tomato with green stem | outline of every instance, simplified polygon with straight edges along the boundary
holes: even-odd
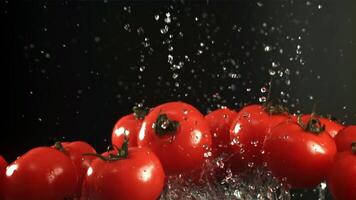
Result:
[[[316,118],[312,118],[305,124],[299,116],[298,122],[292,121],[288,121],[277,125],[265,139],[263,149],[265,153],[264,157],[267,169],[271,171],[272,174],[285,184],[292,188],[310,188],[315,186],[325,179],[329,169],[333,162],[333,159],[336,152],[336,146],[334,140],[325,130],[325,126]]]
[[[289,116],[286,108],[280,105],[276,106],[271,103],[269,103],[262,105],[256,104],[247,106],[241,109],[233,121],[230,128],[230,142],[233,155],[228,161],[231,166],[232,172],[239,173],[249,168],[250,167],[261,166],[263,162],[263,153],[262,148],[265,137],[270,133],[271,129],[280,123],[289,120]]]
[[[331,192],[333,196],[336,200],[352,200],[356,199],[356,143],[355,139],[351,144],[348,149],[342,152],[337,153],[328,175],[327,183]]]
[[[302,121],[305,123],[307,123],[308,120],[313,117],[318,119],[321,123],[325,125],[325,131],[329,133],[331,137],[335,138],[334,137],[338,134],[338,132],[344,128],[344,126],[335,121],[334,121],[330,119],[319,116],[317,114],[313,113],[309,114],[306,114],[301,117]]]
[[[93,161],[87,172],[86,178],[84,183],[85,189],[83,196],[88,200],[131,200],[135,199],[146,200],[156,200],[159,196],[163,189],[165,176],[163,168],[157,156],[150,150],[146,148],[140,148],[134,147],[128,148],[128,142],[125,140],[121,148],[101,154],[85,154],[90,156],[95,155],[99,157]]]
[[[182,102],[169,102],[156,107],[145,117],[140,130],[138,138],[138,147],[149,147],[160,159],[167,175],[174,175],[201,169],[206,159],[212,154],[210,149],[211,143],[211,138],[210,129],[202,114],[197,109],[190,105]]]
[[[70,158],[74,165],[78,176],[78,183],[74,197],[80,197],[82,187],[82,183],[88,169],[91,163],[96,157],[92,156],[83,156],[83,154],[88,153],[96,153],[95,149],[92,146],[85,142],[81,141],[75,141],[73,142],[56,142],[54,146],[53,147],[62,152]]]
[[[4,193],[5,199],[14,200],[60,200],[67,198],[72,198],[75,194],[78,183],[78,177],[73,163],[65,154],[51,147],[38,147],[29,151],[20,157],[8,166],[6,170],[6,175],[4,181]]]
[[[348,151],[353,141],[356,141],[356,125],[351,125],[346,127],[339,132],[334,139],[336,143],[338,151],[340,152],[343,151]]]
[[[137,136],[142,124],[144,117],[148,114],[149,110],[149,108],[145,108],[141,106],[137,106],[133,107],[133,113],[125,116],[119,119],[116,123],[113,129],[112,134],[112,144],[117,146],[121,146],[123,143],[125,137],[127,137],[129,141],[129,147],[133,147],[137,146]]]

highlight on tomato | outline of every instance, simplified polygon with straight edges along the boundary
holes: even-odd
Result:
[[[210,129],[202,114],[197,109],[190,105],[182,102],[168,102],[153,108],[143,121],[138,137],[138,147],[148,147],[159,157],[167,175],[176,175],[181,173],[190,172],[196,169],[201,169],[206,159],[212,154],[210,149],[211,143],[211,138]]]
[[[7,167],[4,182],[4,193],[5,199],[14,200],[60,200],[72,198],[75,194],[78,183],[78,178],[75,167],[69,157],[63,153],[51,147],[37,147],[27,152],[12,163]]]
[[[134,106],[133,109],[133,113],[122,117],[116,122],[112,132],[112,144],[120,147],[123,143],[125,137],[127,137],[129,142],[129,147],[136,147],[137,145],[137,136],[142,124],[144,118],[148,113],[150,108],[146,108],[141,105],[141,104],[138,106]]]
[[[332,165],[334,156],[336,152],[336,146],[333,139],[325,129],[325,125],[320,122],[319,119],[311,117],[305,125],[299,116],[298,122],[292,121],[287,121],[277,125],[265,139],[263,149],[265,153],[264,159],[265,159],[267,169],[284,184],[292,188],[309,188],[314,187],[326,178],[330,166]]]
[[[118,200],[131,200],[135,199],[146,200],[156,200],[163,190],[165,175],[163,168],[157,156],[152,151],[147,148],[140,148],[134,147],[128,148],[128,142],[124,141],[121,149],[117,149],[101,154],[85,154],[88,155],[95,155],[99,157],[93,161],[89,169],[88,169],[84,183],[85,189],[81,199],[92,200]]]

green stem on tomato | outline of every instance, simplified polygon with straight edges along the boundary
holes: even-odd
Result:
[[[133,113],[136,119],[141,119],[141,120],[145,118],[145,117],[149,112],[150,109],[147,107],[137,106],[135,106],[132,108],[133,112]]]
[[[59,141],[57,141],[56,143],[55,141],[54,148],[60,151],[65,153],[66,151],[61,142]]]
[[[179,123],[178,121],[170,120],[166,114],[160,114],[157,118],[156,122],[154,124],[156,125],[154,126],[156,134],[160,136],[166,135],[172,133],[174,133],[177,129],[179,125]]]
[[[355,154],[356,156],[356,141],[353,141],[351,145],[351,147],[353,154]]]
[[[301,128],[302,127],[305,131],[310,132],[315,134],[319,134],[325,130],[325,125],[321,123],[319,119],[315,118],[313,114],[312,114],[310,118],[306,124],[303,122],[300,115],[298,117],[297,122]]]
[[[126,135],[125,135],[123,143],[121,147],[122,148],[119,148],[115,146],[113,146],[115,151],[117,151],[117,153],[115,154],[111,153],[110,152],[108,156],[104,156],[100,154],[94,153],[86,153],[81,155],[86,156],[95,156],[105,161],[115,161],[125,159],[128,157],[128,139]]]

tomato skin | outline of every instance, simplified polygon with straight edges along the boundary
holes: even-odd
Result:
[[[349,151],[345,151],[336,154],[334,162],[329,172],[328,176],[327,183],[332,194],[336,200],[351,200],[356,199],[356,154]]]
[[[128,158],[114,161],[105,161],[99,158],[95,159],[88,170],[85,182],[87,200],[132,200],[136,199],[145,200],[156,200],[159,196],[163,189],[165,176],[163,168],[157,156],[150,150],[146,148],[141,148],[133,147],[128,150]]]
[[[61,145],[62,145],[64,149],[64,153],[71,159],[75,167],[78,177],[78,183],[76,191],[75,197],[79,197],[81,193],[82,183],[86,174],[87,170],[89,167],[91,163],[96,157],[92,156],[83,156],[83,154],[88,153],[96,153],[95,149],[92,146],[85,142],[81,141],[75,141],[73,142],[62,142]]]
[[[344,126],[332,120],[325,118],[317,116],[313,116],[315,117],[323,124],[325,125],[325,131],[329,133],[332,138],[334,138],[338,133],[338,132],[344,128]],[[311,114],[306,114],[302,116],[302,120],[305,124],[311,117]]]
[[[134,114],[129,114],[119,119],[116,123],[113,129],[112,136],[112,144],[118,146],[116,147],[120,147],[123,143],[125,136],[126,135],[129,141],[129,147],[136,147],[137,145],[137,136],[143,121],[143,119],[140,119],[136,118]]]
[[[3,184],[5,177],[6,168],[8,164],[4,158],[0,155],[0,199],[4,199],[3,192],[4,185]]]
[[[258,166],[262,165],[263,161],[263,155],[262,148],[265,137],[269,134],[271,129],[280,123],[289,120],[289,116],[287,114],[283,114],[271,115],[266,112],[264,106],[255,104],[247,106],[241,109],[233,121],[230,128],[230,136],[231,148],[234,154],[229,161],[231,165],[231,170],[235,173],[239,173],[243,171],[250,166]]]
[[[7,167],[4,191],[5,199],[10,200],[56,200],[62,200],[65,198],[72,197],[75,192],[78,182],[78,178],[72,161],[63,153],[55,149],[48,147],[37,147],[24,154]]]
[[[264,146],[266,167],[271,171],[273,175],[283,182],[294,188],[306,188],[313,187],[320,183],[326,176],[329,168],[333,162],[333,158],[336,152],[336,147],[335,143],[329,134],[325,131],[318,134],[307,132],[295,122],[287,121],[276,126],[266,138],[264,142]]]
[[[350,148],[353,141],[356,141],[356,125],[352,125],[343,129],[337,134],[335,138],[334,138],[339,152],[344,151],[348,151]]]
[[[227,154],[231,152],[230,147],[230,136],[229,132],[232,121],[234,120],[237,114],[237,112],[233,110],[231,110],[227,108],[221,108],[211,112],[204,117],[210,127],[211,132],[212,136],[212,146],[214,158],[219,156],[223,153],[227,153]]]
[[[138,136],[138,147],[148,147],[159,157],[167,175],[173,175],[191,171],[195,169],[200,169],[206,159],[203,154],[207,152],[211,145],[211,138],[210,129],[202,114],[197,109],[190,105],[182,102],[169,102],[158,106],[151,110],[149,114],[145,118]],[[166,114],[169,119],[179,122],[178,128],[173,132],[162,136],[157,134],[155,128],[155,123],[159,115]]]

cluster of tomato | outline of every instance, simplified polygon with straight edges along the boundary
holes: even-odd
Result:
[[[202,184],[209,179],[218,179],[224,176],[225,170],[217,170],[207,179],[201,179],[200,174],[202,167],[207,160],[213,161],[217,158],[223,158],[226,167],[236,174],[255,167],[264,167],[288,187],[293,188],[301,188],[314,187],[322,181],[326,180],[334,197],[338,200],[356,200],[356,126],[345,127],[338,123],[312,114],[300,116],[290,115],[283,107],[270,104],[245,106],[239,112],[225,108],[218,109],[204,116],[194,106],[181,102],[169,102],[150,109],[135,107],[133,113],[119,119],[115,125],[112,135],[112,148],[100,155],[86,142],[57,142],[54,146],[34,148],[9,165],[0,158],[0,199],[13,200],[52,200],[75,199],[111,200],[115,199],[128,200],[156,200],[162,192],[167,177],[179,174],[181,178],[188,179],[196,184]]]

